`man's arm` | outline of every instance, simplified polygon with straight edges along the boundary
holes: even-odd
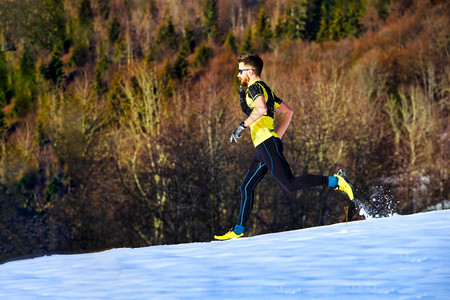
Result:
[[[247,127],[249,126],[260,118],[266,113],[267,109],[265,98],[263,96],[259,96],[254,100],[254,104],[255,106],[252,112],[248,118],[244,121],[244,126]]]
[[[261,118],[266,112],[267,111],[267,107],[265,102],[265,98],[262,96],[258,96],[254,101],[255,106],[252,111],[251,113],[246,120],[239,125],[232,133],[230,137],[230,142],[234,142],[233,141],[237,143],[237,139],[241,137],[241,134],[244,129],[249,126],[254,122]]]
[[[293,112],[293,110],[284,102],[283,101],[277,109],[277,112],[280,112],[283,116],[282,115],[282,120],[277,129],[276,130],[277,134],[281,139],[288,127],[292,118]]]

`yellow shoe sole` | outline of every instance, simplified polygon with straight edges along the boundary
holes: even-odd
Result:
[[[341,169],[337,174],[333,175],[338,178],[338,186],[334,189],[339,190],[344,192],[348,195],[349,199],[353,201],[354,199],[354,189],[352,185],[350,183],[347,177],[343,171]]]
[[[225,234],[220,236],[216,235],[213,237],[217,240],[226,240],[239,238],[245,235],[244,234],[244,233],[237,235],[234,231],[230,231]]]

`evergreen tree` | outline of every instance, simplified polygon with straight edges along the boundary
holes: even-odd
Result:
[[[218,26],[217,5],[216,0],[205,0],[204,9],[204,31],[207,39],[212,39],[216,38],[218,30]]]
[[[156,37],[154,42],[151,47],[149,55],[147,55],[147,61],[159,60],[163,60],[168,57],[172,57],[176,55],[180,47],[179,42],[179,38],[172,20],[172,16],[169,16],[166,22],[161,22],[158,28]]]
[[[95,71],[94,78],[94,83],[93,87],[96,92],[100,95],[101,95],[105,94],[108,90],[107,85],[104,79],[104,76],[109,64],[108,60],[106,56],[107,55],[102,54],[100,59],[97,64]]]
[[[376,1],[375,2],[375,8],[377,9],[378,15],[382,20],[386,20],[390,13],[390,0],[378,0]]]
[[[4,114],[3,109],[9,102],[8,96],[9,92],[8,75],[8,66],[6,58],[6,52],[4,52],[0,51],[0,137],[3,130],[5,124],[4,121]]]
[[[178,39],[178,35],[177,35],[175,27],[173,23],[172,16],[169,16],[168,21],[167,19],[167,24],[164,24],[160,25],[157,35],[155,43],[158,45],[163,45],[175,50],[179,48]]]
[[[240,54],[242,54],[251,53],[255,51],[253,46],[252,43],[252,31],[250,27],[247,30],[245,38],[243,43],[241,47]]]
[[[24,52],[20,61],[20,67],[19,65],[20,72],[20,76],[26,81],[35,82],[35,66],[32,56],[31,58],[30,48],[27,48]]]
[[[316,40],[318,33],[320,29],[321,13],[321,7],[323,0],[308,0],[307,2],[306,15],[304,27],[304,35],[303,33],[304,38],[312,41]]]
[[[207,64],[212,54],[212,50],[203,42],[198,48],[195,54],[195,55],[193,63],[195,67],[202,66]]]
[[[352,37],[356,37],[360,33],[361,27],[361,21],[363,16],[365,12],[365,4],[364,0],[355,0],[350,4],[346,10],[346,20],[344,28],[345,28],[344,33],[347,36]]]
[[[89,0],[82,0],[82,1],[79,8],[78,15],[79,20],[82,25],[89,25],[92,23],[93,17],[93,12],[91,6],[91,1]]]
[[[265,9],[261,7],[256,23],[256,33],[259,38],[261,42],[260,47],[260,51],[263,52],[267,51],[269,48],[269,44],[272,37],[272,34],[269,17],[268,17]]]
[[[111,8],[110,5],[110,0],[97,0],[98,2],[98,6],[100,13],[103,17],[104,20],[107,20],[109,16]]]
[[[6,58],[6,52],[0,51],[0,112],[7,103],[6,95],[7,95],[9,89],[8,82],[8,66]]]
[[[147,2],[148,4],[148,8],[153,18],[157,18],[159,9],[158,10],[158,5],[156,0],[151,0]]]
[[[361,20],[365,10],[365,6],[363,0],[355,0],[350,2],[334,0],[324,0],[321,7],[322,16],[320,29],[317,36],[317,40],[322,41],[327,39],[338,40],[345,37],[353,37],[359,34]]]
[[[3,109],[1,109],[0,112],[0,136],[1,138],[3,134],[3,130],[5,129],[5,115],[3,111]]]
[[[57,84],[61,82],[64,73],[63,68],[63,63],[61,60],[61,55],[59,50],[55,45],[52,55],[51,59],[48,65],[44,70],[44,77],[49,80],[50,80],[54,83],[52,84]]]
[[[285,23],[283,17],[279,17],[277,20],[277,23],[274,30],[274,36],[279,40],[281,40],[285,38]]]
[[[282,17],[277,20],[277,25],[275,29],[275,34],[278,38],[283,39],[287,38],[292,40],[301,39],[305,37],[305,29],[306,11],[305,2],[302,0],[292,2],[290,7],[285,10]]]
[[[195,39],[192,31],[190,27],[189,23],[186,23],[184,28],[183,31],[183,45],[186,50],[187,50],[188,54],[192,53],[195,47]]]
[[[175,27],[173,23],[172,17],[170,16],[167,23],[166,30],[166,36],[164,37],[167,41],[168,45],[173,49],[176,49],[178,46],[178,35],[177,35]]]
[[[321,9],[321,16],[320,27],[317,36],[317,40],[320,41],[326,40],[330,38],[330,35],[329,30],[333,17],[334,19],[332,12],[332,0],[325,0],[322,2]]]
[[[72,31],[71,36],[73,40],[73,49],[72,54],[70,59],[70,63],[75,65],[79,67],[84,65],[88,60],[90,56],[91,50],[95,44],[99,42],[95,35],[93,25],[93,19],[94,15],[91,6],[91,0],[82,0],[78,8],[78,22],[72,22],[70,30]]]
[[[166,59],[164,63],[164,66],[161,72],[160,76],[162,83],[161,81],[163,88],[163,94],[165,98],[169,98],[173,96],[174,92],[174,85],[172,77],[172,68],[168,59]]]
[[[108,34],[109,40],[112,44],[113,43],[118,39],[121,32],[121,27],[119,22],[117,18],[115,17],[114,17],[111,23]]]
[[[35,65],[28,48],[24,52],[20,60],[19,67],[19,72],[15,76],[14,85],[14,89],[15,101],[13,110],[17,115],[22,116],[27,113],[31,103],[35,101],[37,92],[36,84]]]
[[[173,70],[173,72],[174,78],[178,79],[182,79],[188,76],[189,71],[188,70],[189,64],[187,60],[187,52],[183,45],[180,45],[179,51],[178,51],[174,65]]]
[[[299,39],[303,38],[304,27],[305,23],[304,18],[305,20],[305,12],[303,7],[299,6],[295,6],[287,10],[286,15],[287,13],[286,31],[287,37],[292,40]]]
[[[226,46],[234,53],[238,52],[237,51],[237,41],[233,33],[232,29],[230,29],[228,33],[225,37],[225,39],[224,41]]]

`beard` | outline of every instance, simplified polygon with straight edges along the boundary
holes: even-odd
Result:
[[[239,78],[241,85],[242,86],[248,86],[248,85],[250,78],[247,76],[243,77],[245,78]]]

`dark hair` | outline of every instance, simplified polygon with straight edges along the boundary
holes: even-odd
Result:
[[[239,64],[240,63],[242,62],[245,64],[251,66],[254,70],[256,75],[259,76],[260,76],[263,68],[263,61],[257,54],[253,53],[249,53],[247,54],[238,56],[237,60]]]

